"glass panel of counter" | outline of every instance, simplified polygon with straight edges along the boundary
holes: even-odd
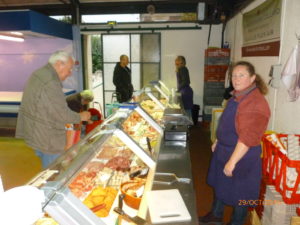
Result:
[[[147,205],[144,195],[144,193],[151,190],[156,166],[156,161],[160,146],[160,142],[163,132],[159,125],[142,109],[138,106],[132,109],[122,108],[106,120],[77,144],[60,157],[47,169],[29,182],[30,185],[38,187],[43,190],[47,199],[43,207],[45,212],[49,215],[61,225],[90,224],[114,224],[118,220],[142,219],[146,217]],[[36,222],[37,225],[42,221],[50,220],[47,216]],[[122,209],[122,201],[118,198],[124,198],[124,208]],[[124,211],[131,216],[126,217]]]

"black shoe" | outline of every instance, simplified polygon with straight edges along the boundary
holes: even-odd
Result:
[[[212,212],[207,213],[205,216],[202,217],[199,217],[199,221],[200,225],[203,224],[207,224],[212,223],[218,225],[216,224],[221,224],[222,222],[222,218],[218,217],[215,217]]]

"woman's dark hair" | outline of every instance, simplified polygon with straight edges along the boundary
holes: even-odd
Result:
[[[244,61],[239,61],[233,65],[233,69],[234,68],[237,66],[245,66],[251,77],[252,76],[256,75],[255,83],[261,93],[261,94],[266,95],[268,92],[268,88],[266,84],[260,75],[255,72],[255,68],[254,67],[250,62]]]

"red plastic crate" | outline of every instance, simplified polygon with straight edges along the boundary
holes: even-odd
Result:
[[[281,165],[282,160],[279,156],[279,149],[270,141],[268,139],[269,134],[265,134],[262,139],[263,145],[262,144],[263,158],[263,166],[262,170],[265,181],[267,185],[275,185],[276,178],[279,176],[279,173]],[[279,138],[286,137],[286,134],[285,136],[281,135],[277,135]]]
[[[278,146],[275,146],[272,142],[268,140],[268,135],[263,136],[263,174],[266,180],[267,184],[275,185],[276,190],[281,194],[283,199],[286,204],[300,204],[300,185],[299,187],[300,181],[300,161],[295,160],[291,160],[284,154],[280,151]],[[287,170],[290,168],[294,168],[297,173],[297,176],[288,186],[287,181]],[[279,134],[276,136],[280,139],[286,138],[288,134]],[[300,140],[300,135],[296,135],[297,136]]]

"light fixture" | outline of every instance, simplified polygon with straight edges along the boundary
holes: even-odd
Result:
[[[205,3],[203,2],[199,2],[197,6],[197,17],[199,21],[203,21],[205,18]]]
[[[20,32],[10,32],[9,34],[5,33],[6,34],[1,33],[3,34],[0,34],[0,40],[14,41],[17,42],[24,42],[24,38],[22,33]]]
[[[10,32],[11,34],[19,36],[23,36],[23,33],[19,32]]]

